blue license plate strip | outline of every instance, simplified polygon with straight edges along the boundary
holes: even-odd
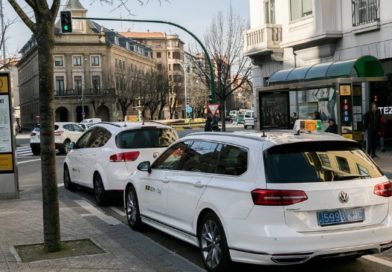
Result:
[[[352,209],[343,209],[324,211],[317,212],[317,215],[318,225],[323,226],[327,226],[343,224],[362,222],[365,220],[365,212],[364,208],[354,208]]]

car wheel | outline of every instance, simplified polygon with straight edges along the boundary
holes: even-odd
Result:
[[[65,189],[72,191],[74,191],[76,190],[76,186],[71,180],[70,174],[67,165],[64,165],[64,167],[63,180]]]
[[[38,147],[33,147],[31,148],[33,155],[37,156],[40,155],[40,148]]]
[[[68,139],[64,141],[63,146],[60,151],[62,154],[67,154],[69,152],[70,148],[70,143],[71,145],[70,139],[69,141]]]
[[[231,264],[231,261],[226,239],[224,231],[221,223],[218,217],[213,213],[207,213],[203,218],[200,224],[199,229],[198,238],[199,236],[199,242],[202,258],[207,271],[213,272],[224,271],[228,271]]]
[[[247,127],[248,126],[244,125],[244,129],[247,129]]]
[[[128,223],[131,228],[135,230],[139,231],[143,229],[143,224],[141,220],[139,206],[137,195],[135,190],[133,186],[130,186],[127,191],[126,196],[126,214]]]
[[[106,193],[102,180],[101,176],[99,174],[95,174],[94,177],[93,182],[94,190],[94,194],[96,202],[99,206],[102,206],[106,204]]]

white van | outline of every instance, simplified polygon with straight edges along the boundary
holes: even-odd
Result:
[[[251,126],[253,129],[255,126],[255,115],[254,111],[250,110],[246,110],[248,111],[245,111],[244,116],[244,127],[246,130],[248,126]]]

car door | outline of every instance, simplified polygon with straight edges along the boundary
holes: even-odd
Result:
[[[73,149],[67,154],[68,164],[69,169],[72,181],[79,184],[82,184],[81,176],[81,172],[83,167],[82,163],[83,153],[86,152],[87,146],[89,142],[89,140],[92,134],[92,131],[88,131],[77,141]]]
[[[151,166],[151,173],[140,178],[140,184],[138,184],[139,189],[140,209],[141,215],[161,222],[168,223],[169,221],[167,217],[167,203],[168,185],[169,181],[167,175],[170,173],[178,171],[181,167],[181,162],[187,145],[183,141],[174,145],[168,149],[160,156],[157,159]]]
[[[193,224],[194,214],[200,199],[211,179],[211,174],[216,172],[217,166],[218,156],[221,145],[217,143],[213,142],[197,140],[188,145],[188,148],[186,149],[182,163],[181,171],[172,171],[165,174],[169,182],[168,189],[168,208],[167,215],[171,222],[178,228],[191,233]]]

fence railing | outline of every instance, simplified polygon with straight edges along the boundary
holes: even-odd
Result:
[[[282,26],[274,24],[268,24],[256,29],[247,31],[245,35],[245,52],[250,53],[257,51],[270,50],[280,48],[280,44],[282,40]]]
[[[68,97],[76,96],[81,97],[82,95],[85,96],[106,96],[115,95],[116,93],[114,88],[106,89],[96,89],[90,88],[92,89],[69,89],[59,90],[55,90],[55,96],[61,97],[65,97],[70,96]]]
[[[379,21],[380,19],[380,0],[352,0],[352,24],[354,27]]]

